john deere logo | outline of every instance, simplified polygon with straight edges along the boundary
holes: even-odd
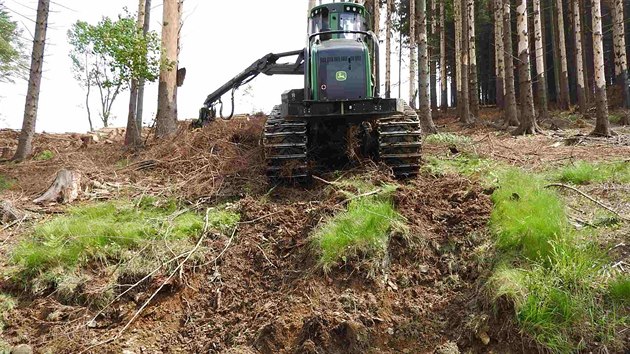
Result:
[[[336,80],[339,81],[346,81],[347,79],[347,72],[343,71],[340,71],[336,72]]]

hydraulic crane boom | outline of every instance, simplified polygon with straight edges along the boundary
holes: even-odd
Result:
[[[207,97],[200,111],[200,123],[213,120],[216,116],[216,105],[220,104],[220,109],[219,113],[222,117],[222,112],[223,104],[220,97],[232,90],[232,110],[228,119],[231,118],[234,112],[234,91],[239,87],[249,82],[262,73],[268,75],[304,75],[304,49],[294,51],[276,54],[272,53],[268,54],[252,63],[249,67],[226,83]],[[279,59],[293,56],[298,56],[294,63],[276,63]]]

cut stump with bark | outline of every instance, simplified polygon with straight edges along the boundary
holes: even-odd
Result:
[[[55,179],[48,190],[41,196],[33,201],[35,203],[56,202],[64,204],[70,203],[77,199],[79,195],[82,176],[82,174],[78,171],[62,169],[57,174]]]
[[[26,217],[26,213],[20,210],[13,206],[13,204],[9,201],[2,201],[0,204],[0,224],[8,224],[16,221],[21,220]]]

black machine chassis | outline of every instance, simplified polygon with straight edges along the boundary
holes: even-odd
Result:
[[[267,174],[272,181],[281,182],[305,182],[311,180],[311,162],[309,156],[309,123],[333,119],[341,124],[374,121],[373,133],[378,142],[377,160],[387,166],[396,178],[404,179],[416,176],[419,172],[422,147],[420,123],[416,112],[400,99],[375,99],[356,101],[330,102],[290,102],[287,95],[294,91],[283,94],[283,104],[275,106],[265,125],[263,137]],[[302,114],[286,114],[297,112]]]

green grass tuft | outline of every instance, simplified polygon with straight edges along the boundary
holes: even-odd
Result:
[[[431,144],[450,145],[468,145],[472,144],[472,140],[470,137],[449,133],[439,133],[433,134],[428,136],[424,139],[425,143]]]
[[[97,204],[71,208],[67,215],[57,217],[36,227],[33,231],[31,237],[19,244],[12,254],[11,262],[20,267],[24,273],[33,276],[56,267],[68,268],[98,260],[107,263],[117,259],[124,249],[140,249],[149,241],[156,241],[166,242],[179,240],[198,235],[203,227],[203,217],[190,212],[174,213],[171,207],[164,208],[160,207],[150,208],[143,206],[137,209],[132,203],[122,203],[106,202]]]
[[[598,163],[591,163],[583,161],[578,161],[570,165],[563,167],[557,172],[552,174],[554,179],[562,182],[582,185],[592,183],[608,182],[625,183],[630,183],[630,163],[626,162]]]
[[[319,255],[319,262],[325,271],[330,271],[334,266],[354,260],[371,262],[381,260],[386,251],[390,235],[397,231],[406,233],[405,219],[396,211],[391,199],[391,194],[397,188],[392,185],[385,185],[380,188],[360,180],[345,181],[345,186],[354,188],[356,192],[341,191],[351,199],[346,210],[332,217],[319,227],[311,237]],[[360,197],[360,195],[378,190],[376,195]]]
[[[15,183],[15,181],[5,176],[1,175],[0,176],[0,192],[4,191],[5,190],[11,189]]]
[[[564,205],[554,192],[544,188],[544,182],[540,177],[525,173],[517,169],[510,169],[500,175],[499,180],[499,188],[494,192],[492,199],[495,205],[490,220],[490,225],[497,238],[497,246],[504,251],[520,251],[529,259],[546,259],[552,249],[552,241],[557,241],[565,235],[568,228]]]
[[[52,151],[48,150],[45,150],[33,158],[38,161],[47,161],[52,159],[55,155]]]
[[[506,298],[513,304],[518,324],[527,335],[553,353],[569,353],[586,349],[586,344],[604,343],[610,348],[619,348],[623,345],[616,334],[618,329],[628,325],[627,311],[612,302],[626,303],[630,292],[627,278],[607,279],[605,270],[609,261],[605,253],[592,241],[594,236],[575,232],[569,227],[564,206],[557,194],[545,188],[544,176],[530,174],[518,169],[509,169],[499,174],[499,187],[492,196],[495,206],[491,216],[490,226],[494,234],[501,261],[487,283],[495,299]]]
[[[618,278],[609,284],[609,293],[613,300],[626,306],[630,306],[630,276],[626,275]]]
[[[234,212],[229,210],[223,209],[219,209],[209,214],[208,219],[209,226],[225,234],[232,232],[236,226],[240,221],[240,214]]]
[[[459,174],[467,176],[479,176],[486,180],[494,176],[492,172],[496,169],[496,163],[473,154],[460,153],[452,157],[448,158],[427,157],[427,163],[423,166],[424,171],[430,174],[440,176],[448,174]]]

